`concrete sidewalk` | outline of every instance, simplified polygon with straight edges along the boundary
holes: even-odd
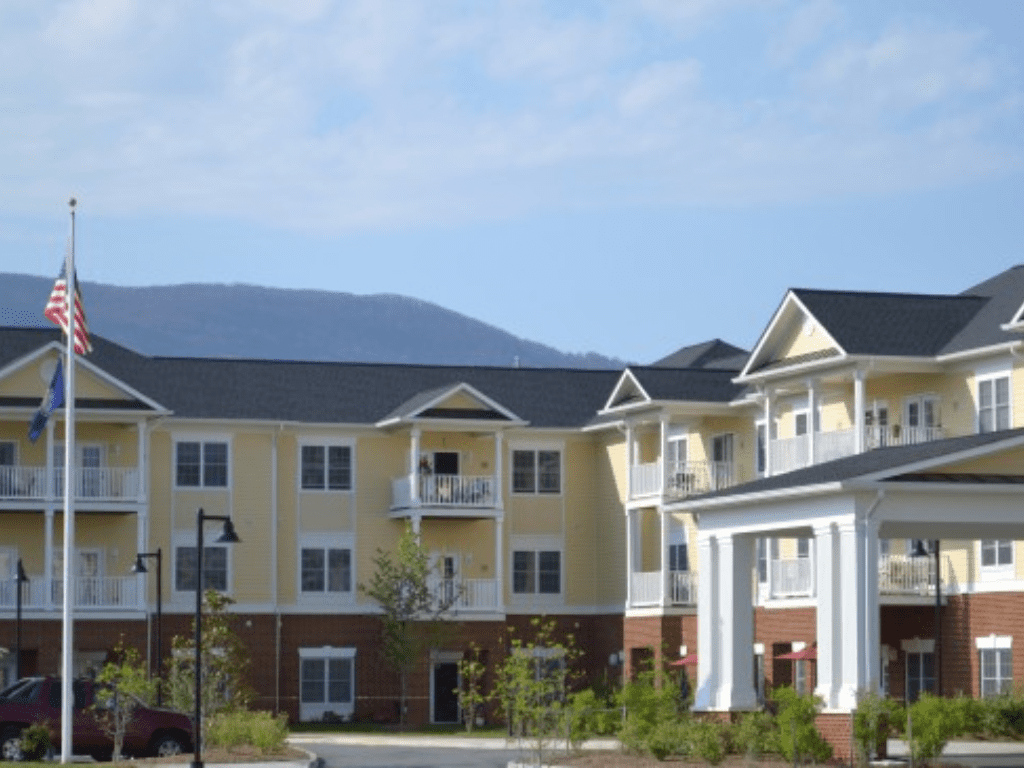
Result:
[[[290,744],[300,743],[308,745],[319,743],[337,745],[372,746],[441,747],[452,749],[475,749],[514,750],[529,749],[532,743],[528,740],[502,737],[434,736],[418,734],[312,734],[292,734],[288,739]],[[616,739],[610,738],[589,739],[578,746],[579,749],[592,751],[621,749],[621,743]],[[565,750],[565,740],[551,740],[545,743],[555,750]]]

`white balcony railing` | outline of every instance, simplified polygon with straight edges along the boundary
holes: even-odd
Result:
[[[942,439],[944,435],[942,427],[902,427],[898,425],[866,427],[864,435],[865,450],[892,446],[917,444]]]
[[[660,571],[635,572],[631,574],[631,606],[657,605],[661,603],[663,576],[662,572]]]
[[[393,500],[392,508],[398,509],[416,506],[433,506],[475,508],[495,508],[497,499],[495,478],[490,476],[436,475],[416,476],[418,499],[414,501],[411,491],[413,479],[409,476],[394,478],[392,482]]]
[[[666,468],[664,495],[671,497],[683,498],[692,495],[722,490],[735,484],[735,466],[730,462],[696,461],[669,462]]]
[[[134,609],[139,607],[138,576],[86,577],[80,576],[75,578],[75,609],[89,610]],[[49,596],[47,592],[47,583],[41,575],[31,575],[27,584],[22,587],[22,610],[34,610],[60,608],[63,604],[64,592],[62,580],[54,579],[49,582]],[[0,609],[13,611],[16,607],[16,594],[13,580],[0,582]]]
[[[436,599],[451,603],[453,610],[468,611],[496,611],[499,606],[499,594],[498,581],[494,579],[462,579],[434,577],[430,579],[429,586]]]
[[[631,494],[633,498],[656,495],[662,493],[662,479],[661,464],[656,462],[630,466]]]
[[[670,571],[669,578],[670,602],[675,605],[697,605],[697,573],[688,571]]]
[[[810,558],[801,558],[784,558],[771,561],[770,594],[772,598],[806,597],[813,594],[812,568]]]
[[[110,500],[125,500],[138,498],[139,492],[139,471],[134,468],[91,468],[77,467],[74,474],[75,482],[75,495],[77,499]],[[32,466],[0,466],[0,499],[38,499],[62,497],[64,492],[64,468],[53,468],[51,491],[46,493],[46,467]]]
[[[811,454],[809,435],[803,435],[771,441],[770,452],[771,469],[773,474],[788,472],[807,466],[853,455],[856,449],[855,441],[856,429],[849,429],[814,433],[813,458]],[[924,427],[902,428],[898,425],[869,427],[864,430],[863,449],[868,450],[893,446],[917,444],[942,439],[944,431],[938,427]]]
[[[909,557],[905,555],[880,555],[878,563],[878,586],[880,594],[903,595],[934,595],[935,577],[935,565],[933,557]]]

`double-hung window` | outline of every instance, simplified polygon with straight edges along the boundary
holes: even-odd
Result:
[[[982,577],[993,578],[1012,576],[1014,572],[1014,540],[1003,539],[1005,540],[980,540],[980,560]]]
[[[300,554],[300,586],[303,597],[334,596],[351,597],[353,593],[352,564],[353,549],[350,543],[339,542],[327,545],[304,542]]]
[[[515,449],[512,453],[512,489],[514,493],[525,494],[559,494],[561,490],[561,466],[562,462],[561,451],[556,449],[546,450],[542,449],[536,450]]]
[[[1012,638],[1008,636],[991,636],[976,638],[976,645],[979,655],[980,679],[980,692],[982,697],[990,697],[1011,692],[1013,687],[1012,664]]]
[[[228,548],[223,545],[203,545],[203,577],[202,588],[226,591],[228,587]],[[175,547],[175,591],[194,592],[196,588],[197,562],[197,547],[193,545],[179,545]]]
[[[535,541],[526,536],[521,539],[513,541],[512,562],[512,590],[514,595],[558,596],[562,591],[562,550],[560,545],[553,541]]]
[[[176,486],[180,488],[224,488],[228,486],[228,443],[224,441],[200,441],[182,440],[175,443],[175,454]]]
[[[356,649],[352,647],[342,648],[326,646],[317,648],[300,648],[300,721],[323,720],[328,711],[344,719],[350,719],[354,712],[355,688],[355,669],[354,664]]]
[[[978,420],[978,432],[982,433],[1010,429],[1010,380],[1008,375],[1001,375],[984,378],[979,378],[977,384]]]
[[[348,445],[309,445],[301,445],[300,455],[301,461],[300,477],[302,490],[348,491],[352,489],[352,447]]]

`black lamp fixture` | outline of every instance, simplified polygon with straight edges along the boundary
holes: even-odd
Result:
[[[915,558],[926,557],[930,554],[934,556],[935,599],[934,618],[935,635],[934,654],[933,653],[935,672],[935,694],[941,697],[942,685],[941,660],[940,656],[941,646],[941,625],[940,621],[941,595],[940,550],[940,539],[932,540],[932,553],[928,552],[923,540],[917,539],[914,544],[914,548],[910,555]]]
[[[149,573],[143,560],[151,558],[156,559],[156,610],[157,668],[156,690],[157,706],[162,705],[162,675],[163,671],[162,636],[162,551],[159,547],[155,552],[138,553],[134,564],[131,569],[131,573],[140,574]]]
[[[230,517],[221,515],[210,515],[205,513],[203,508],[198,508],[197,514],[196,566],[195,643],[194,677],[195,681],[193,737],[194,755],[190,768],[205,768],[201,757],[202,743],[201,678],[201,635],[203,576],[203,551],[204,547],[203,524],[208,521],[223,521],[223,533],[212,543],[237,543],[241,541],[237,535]]]
[[[21,645],[22,623],[22,594],[23,584],[27,584],[29,580],[24,570],[21,558],[17,561],[15,580],[16,618],[15,665],[15,680],[21,680]]]

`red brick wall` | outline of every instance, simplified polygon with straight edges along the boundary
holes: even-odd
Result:
[[[776,685],[791,685],[793,681],[793,662],[786,660],[776,660],[775,657],[790,652],[794,641],[803,642],[810,646],[816,643],[816,609],[811,607],[782,609],[757,607],[754,616],[754,628],[755,642],[764,644],[765,654],[764,662],[767,693]],[[807,666],[807,684],[811,692],[816,683],[815,662],[810,662]]]
[[[851,739],[852,725],[851,714],[818,714],[815,723],[817,728],[825,739],[833,746],[833,758],[844,761],[849,761],[851,754]]]

